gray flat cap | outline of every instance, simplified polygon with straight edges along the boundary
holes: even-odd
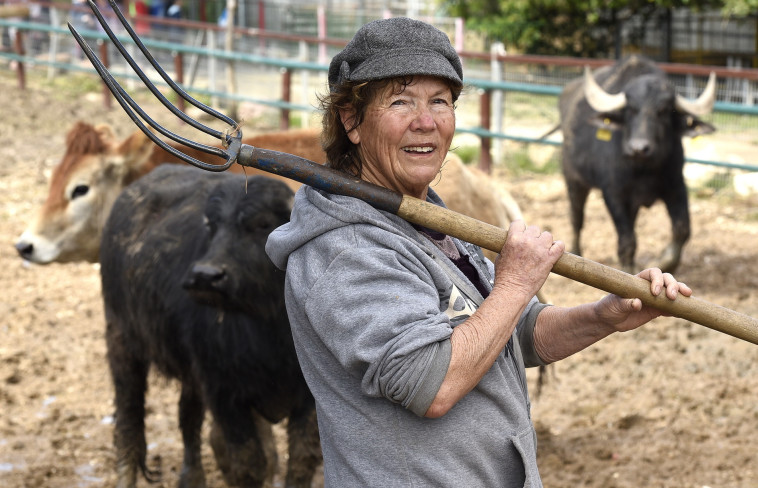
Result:
[[[424,75],[441,77],[462,86],[463,77],[461,61],[445,33],[427,23],[403,17],[398,17],[370,22],[361,27],[345,48],[331,60],[328,79],[331,89],[346,81],[368,81],[401,76]]]

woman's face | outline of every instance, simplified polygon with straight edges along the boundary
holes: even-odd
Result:
[[[455,129],[455,116],[451,90],[446,83],[436,78],[417,76],[412,83],[400,91],[396,84],[391,84],[369,104],[362,124],[348,134],[351,141],[358,146],[358,151],[362,159],[362,179],[395,190],[403,194],[425,199],[429,184],[437,177],[451,144]],[[351,125],[351,113],[341,113],[343,123],[348,129]]]

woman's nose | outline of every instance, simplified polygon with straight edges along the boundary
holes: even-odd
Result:
[[[431,111],[429,107],[425,106],[417,107],[416,113],[411,125],[411,130],[431,130],[435,128],[436,122]]]

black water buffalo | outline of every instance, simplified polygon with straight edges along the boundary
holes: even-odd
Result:
[[[573,81],[564,88],[559,101],[559,107],[563,134],[562,165],[571,207],[571,218],[574,234],[572,253],[581,254],[580,235],[583,224],[585,203],[591,188],[600,188],[618,235],[618,257],[621,267],[628,272],[634,271],[634,258],[636,250],[635,222],[640,206],[650,206],[659,199],[665,202],[672,224],[672,239],[666,248],[658,265],[665,271],[674,271],[679,264],[683,247],[690,236],[690,225],[687,191],[683,175],[684,155],[681,137],[712,133],[715,128],[697,118],[711,111],[715,100],[715,77],[712,73],[703,94],[696,100],[688,100],[677,94],[663,71],[652,62],[639,56],[631,56],[613,65],[599,69],[593,76],[587,68],[584,77]]]
[[[213,427],[210,440],[217,463],[230,486],[258,487],[271,477],[276,463],[271,424],[287,418],[289,453],[286,487],[310,487],[313,475],[321,460],[314,401],[302,377],[294,350],[283,297],[284,275],[271,264],[263,249],[269,232],[289,219],[293,195],[287,185],[269,178],[210,173],[188,167],[165,164],[125,189],[115,203],[105,227],[100,252],[102,287],[107,325],[106,334],[108,359],[115,389],[115,441],[119,487],[135,487],[138,467],[148,480],[156,475],[146,467],[145,397],[149,367],[154,366],[164,375],[180,380],[179,422],[184,444],[184,456],[179,487],[205,487],[205,477],[201,462],[201,428],[206,408],[212,413]]]

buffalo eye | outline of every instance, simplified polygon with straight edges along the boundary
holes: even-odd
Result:
[[[605,119],[607,124],[620,124],[624,121],[625,116],[624,112],[620,111],[615,111],[613,112],[608,112],[603,114],[604,119]]]
[[[76,186],[75,186],[71,193],[71,200],[78,198],[87,194],[89,190],[89,186],[85,185],[78,185]]]

